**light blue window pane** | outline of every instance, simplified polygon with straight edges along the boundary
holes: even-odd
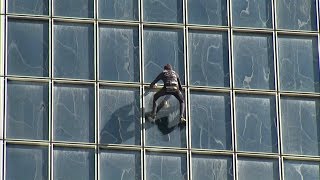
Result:
[[[279,36],[278,41],[279,64],[280,78],[280,90],[296,91],[319,92],[319,75],[320,77],[318,54],[318,48],[317,44],[318,42],[317,37],[311,37],[289,36]]]
[[[53,167],[54,169],[53,174],[53,178],[59,180],[93,180],[95,177],[95,153],[94,149],[67,148],[60,147],[56,147],[53,151]]]
[[[316,0],[289,0],[291,1],[283,0],[278,0],[274,2],[276,2],[277,12],[277,22],[278,28],[284,29],[303,30],[317,30],[316,5]]]
[[[272,34],[256,34],[238,33],[234,33],[233,40],[233,49],[234,53],[233,58],[234,63],[235,81],[235,86],[239,88],[254,89],[274,89],[275,84],[274,79],[273,41]]]
[[[11,144],[7,144],[6,151],[6,179],[9,180],[41,180],[48,179],[49,174],[48,169],[48,147],[40,146],[15,145]]]
[[[54,101],[53,105],[54,110],[53,115],[54,139],[58,141],[66,141],[89,142],[94,142],[94,131],[95,125],[94,121],[95,117],[94,111],[95,113],[94,86],[82,85],[78,85],[56,84],[54,88]]]
[[[151,146],[181,147],[184,148],[186,147],[186,126],[181,124],[180,123],[180,105],[178,100],[173,96],[169,94],[168,106],[163,106],[157,114],[155,123],[146,117],[145,120],[145,137],[146,145]],[[152,112],[153,100],[153,96],[155,93],[155,91],[148,91],[144,97],[145,103],[145,114]],[[162,107],[160,105],[166,97],[165,95],[157,100],[158,107]]]
[[[49,88],[47,83],[20,82],[16,81],[7,81],[7,96],[6,129],[7,137],[12,138],[25,139],[48,140],[49,112],[48,102],[49,100]]]
[[[151,82],[155,79],[158,74],[162,72],[165,64],[170,63],[175,71],[179,74],[180,78],[182,84],[184,84],[184,74],[185,76],[184,67],[184,63],[183,32],[182,30],[171,29],[153,28],[149,28],[144,30],[144,68],[145,72],[144,77],[145,82]]]
[[[305,161],[285,160],[284,163],[284,179],[287,180],[313,180],[320,179],[320,163],[318,162]]]
[[[94,14],[94,0],[54,0],[53,8],[54,10],[54,15],[57,16],[65,16],[76,17],[93,18]]]
[[[269,159],[253,158],[249,158],[242,157],[238,158],[237,166],[238,170],[238,180],[278,180],[280,179],[279,174],[278,159]]]
[[[265,28],[272,28],[272,0],[257,0],[259,1],[253,0],[255,1],[249,0],[232,0],[232,17],[233,25],[236,26],[250,27]]]
[[[187,179],[187,157],[185,154],[181,154],[153,153],[150,152],[146,154],[146,179],[159,180],[183,180]]]
[[[7,4],[8,10],[9,13],[28,14],[44,15],[48,15],[49,9],[49,0],[7,0]]]
[[[140,98],[139,89],[125,88],[115,88],[101,87],[99,91],[100,93],[100,102],[99,106],[100,110],[100,143],[111,144],[131,144],[140,145],[140,134],[141,130],[140,123],[140,115],[141,117],[140,108]]]
[[[138,20],[139,16],[138,13],[139,13],[138,8],[138,0],[99,0],[99,18],[108,19],[127,20]]]
[[[220,156],[199,155],[193,155],[192,158],[192,179],[197,180],[233,180],[233,165],[232,161],[233,161],[232,157]]]
[[[162,1],[154,0],[143,0],[143,15],[144,21],[159,22],[178,23],[182,23],[183,19],[183,9],[182,0],[160,0]]]
[[[228,16],[227,15],[227,1],[225,0],[188,0],[188,23],[191,24],[215,25],[219,25],[226,26],[228,22],[227,21]]]
[[[100,39],[99,46],[100,44],[99,57],[99,67],[100,65],[99,79],[105,80],[118,81],[133,81],[138,82],[140,79],[140,73],[139,68],[140,64],[139,57],[139,32],[137,27],[111,26],[101,25],[99,31],[99,35]]]
[[[7,62],[7,73],[10,75],[35,76],[48,76],[48,62],[49,56],[48,43],[49,39],[48,28],[48,21],[37,21],[14,19],[8,19],[8,27]]]
[[[320,99],[309,98],[281,97],[281,111],[282,131],[283,152],[287,154],[311,155],[320,156],[320,135],[319,137],[320,127],[319,121],[320,117]]]
[[[106,179],[115,180],[119,179],[124,180],[141,180],[141,158],[140,151],[129,151],[107,150],[101,150],[100,157],[100,179]]]
[[[228,87],[230,79],[229,69],[228,48],[228,36],[227,32],[221,32],[197,31],[193,30],[189,32],[189,50],[190,72],[190,85],[209,86]]]
[[[230,97],[228,94],[216,93],[196,92],[192,92],[190,96],[191,112],[190,120],[191,122],[192,139],[191,140],[193,148],[210,149],[231,150],[232,146],[232,140],[231,129],[232,131],[231,122],[231,112]]]

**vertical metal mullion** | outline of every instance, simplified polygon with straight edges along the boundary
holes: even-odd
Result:
[[[144,180],[146,179],[146,161],[145,142],[145,116],[144,118],[145,111],[144,94],[145,90],[144,85],[144,63],[143,38],[143,31],[144,33],[143,27],[144,29],[143,20],[143,0],[138,0],[139,2],[139,42],[140,62],[140,86],[141,92],[140,105],[142,105],[141,111],[142,116],[141,121],[141,128],[142,130],[140,136],[141,134],[141,148],[142,146],[141,153],[141,179]]]
[[[98,9],[98,0],[95,0],[94,3],[94,37],[95,41],[94,45],[95,59],[94,57],[95,67],[95,115],[95,137],[96,135],[95,142],[95,163],[96,167],[95,174],[95,179],[100,179],[100,157],[99,138],[100,126],[99,121],[100,117],[99,102],[100,102],[99,95],[99,86],[100,88],[99,79],[99,34]]]
[[[316,20],[317,28],[316,26],[317,30],[317,31],[319,35],[319,0],[314,1],[316,2],[315,7],[316,5]]]

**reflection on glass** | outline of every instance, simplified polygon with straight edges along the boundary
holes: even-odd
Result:
[[[6,180],[13,180],[20,179],[41,180],[48,179],[49,172],[48,171],[48,147],[40,146],[15,145],[11,144],[7,144],[6,149]]]
[[[138,0],[99,0],[99,18],[108,19],[127,20],[138,20]]]
[[[54,88],[53,117],[53,127],[54,139],[58,141],[66,141],[89,142],[94,142],[94,131],[95,125],[94,120],[95,116],[94,97],[94,87],[86,85],[76,85],[56,84]]]
[[[141,178],[141,169],[140,165],[141,161],[140,151],[128,151],[108,150],[101,150],[100,157],[100,178],[103,179],[118,180],[116,179],[127,180],[140,180]]]
[[[217,156],[203,155],[192,155],[192,179],[197,180],[233,180],[233,172],[232,157]]]
[[[154,153],[150,152],[146,154],[146,179],[159,180],[183,180],[187,179],[187,168],[186,155],[184,154],[180,154]]]
[[[87,18],[93,18],[94,14],[94,1],[92,0],[54,0],[53,8],[54,10],[54,15],[59,16],[82,17]]]
[[[83,180],[90,180],[95,178],[95,153],[94,149],[67,148],[59,147],[55,147],[53,151],[53,178],[58,180],[62,179]]]
[[[283,152],[287,154],[292,154],[309,155],[320,156],[320,121],[319,123],[320,115],[320,99],[311,98],[285,97],[281,97],[281,111],[282,131]]]
[[[192,138],[191,140],[192,144],[192,148],[210,149],[231,150],[232,146],[231,125],[231,111],[230,98],[228,94],[216,93],[196,92],[192,92],[190,96],[191,112],[190,111],[191,116],[190,118],[191,124]]]
[[[10,13],[29,14],[42,15],[48,15],[49,9],[49,0],[7,0],[7,5],[9,14]],[[4,1],[6,0],[2,0]]]
[[[273,49],[272,34],[256,34],[238,33],[234,33],[233,40],[234,38],[233,49],[234,54],[233,56],[235,76],[235,86],[239,88],[256,89],[274,89],[274,72],[273,53]]]
[[[183,7],[182,0],[143,0],[143,15],[144,21],[159,22],[178,23],[182,23],[183,19],[183,14],[182,16],[183,11]]]
[[[229,87],[229,71],[228,48],[228,36],[227,32],[219,32],[199,31],[193,30],[189,32],[189,50],[190,72],[190,84],[193,85],[208,86]]]
[[[144,31],[144,71],[145,69],[144,78],[145,82],[152,82],[160,72],[162,72],[165,64],[170,63],[175,71],[179,74],[180,78],[182,84],[184,84],[184,74],[185,76],[184,67],[184,60],[183,37],[183,30],[173,29],[149,28],[145,28]]]
[[[21,82],[15,81],[7,81],[7,100],[6,125],[7,129],[6,131],[7,137],[12,138],[23,139],[27,139],[48,140],[48,127],[49,109],[48,105],[49,97],[49,89],[48,84],[44,83]]]
[[[103,87],[99,90],[100,94],[100,102],[99,106],[100,112],[100,143],[113,144],[133,144],[140,145],[140,134],[141,130],[140,125],[140,103],[139,99],[140,97],[139,93],[139,89],[122,88],[113,88]]]
[[[319,92],[319,83],[319,65],[318,54],[317,37],[311,37],[289,36],[283,36],[278,37],[279,66],[280,76],[280,89],[290,91],[296,91]]]
[[[256,179],[263,180],[279,180],[279,178],[278,159],[270,159],[252,158],[238,157],[238,162],[237,166],[238,170],[238,180],[258,180]]]
[[[7,73],[10,75],[35,76],[48,76],[48,64],[49,54],[48,43],[49,39],[48,28],[48,21],[32,21],[28,20],[8,19],[8,27],[7,62]]]
[[[313,180],[320,179],[320,163],[318,162],[305,161],[285,160],[284,163],[284,179],[289,180]]]
[[[99,35],[100,39],[99,46],[100,44],[99,57],[99,64],[100,68],[99,79],[115,81],[133,81],[138,82],[140,78],[139,65],[140,67],[139,58],[139,33],[137,27],[110,26],[105,26],[101,25],[99,29]]]

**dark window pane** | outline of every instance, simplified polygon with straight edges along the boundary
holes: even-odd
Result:
[[[44,15],[48,15],[49,9],[49,0],[7,0],[8,12],[10,13],[29,14]]]
[[[93,18],[94,12],[94,1],[92,0],[54,0],[53,3],[54,1],[53,7],[54,5],[54,15],[59,16],[81,17],[88,18]]]
[[[126,20],[138,20],[138,0],[99,0],[99,18],[109,19]]]
[[[313,180],[320,179],[320,163],[318,162],[305,161],[285,160],[284,163],[284,179],[289,180]]]
[[[180,23],[183,21],[182,0],[163,0],[159,1],[157,0],[143,0],[143,15],[144,21],[159,22]]]

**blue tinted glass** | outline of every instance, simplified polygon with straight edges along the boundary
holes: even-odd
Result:
[[[197,180],[233,180],[233,168],[232,157],[217,156],[201,155],[192,155],[192,179]]]
[[[190,72],[190,84],[194,85],[207,86],[211,86],[228,87],[230,79],[229,78],[229,71],[228,48],[228,34],[225,32],[194,31],[193,31],[189,31],[189,50]]]
[[[276,106],[275,97],[273,96],[255,95],[237,94],[236,99],[236,121],[237,139],[238,143],[237,146],[238,150],[243,151],[268,152],[277,152],[277,145],[278,147],[277,138],[277,129],[276,110]]]
[[[64,179],[73,180],[93,180],[95,177],[95,151],[92,149],[69,148],[68,148],[56,147],[53,151],[53,167],[54,169],[53,174],[53,178],[56,179],[60,180]]]
[[[101,150],[100,157],[100,177],[101,179],[120,180],[141,180],[141,169],[140,165],[141,161],[140,151],[135,152],[133,151],[129,151],[107,150]]]
[[[7,137],[12,138],[23,139],[27,139],[48,140],[48,127],[49,109],[48,105],[49,97],[49,91],[48,84],[42,83],[21,82],[15,81],[8,81],[7,86],[7,100],[6,125],[7,129],[6,131]]]
[[[184,84],[184,74],[185,76],[184,67],[184,60],[183,37],[183,30],[167,29],[153,28],[149,28],[144,30],[144,68],[145,72],[144,77],[145,82],[152,82],[160,72],[162,72],[165,64],[170,63],[175,71],[179,74],[182,84]]]
[[[34,76],[48,76],[48,64],[49,58],[48,41],[49,37],[48,30],[48,21],[32,21],[28,20],[8,19],[8,40],[7,49],[8,53],[7,66],[7,73],[11,75]]]
[[[233,49],[234,55],[233,55],[235,78],[235,86],[239,88],[256,89],[274,89],[274,74],[273,51],[273,46],[272,35],[258,34],[234,33],[233,40],[234,38]]]
[[[138,20],[138,0],[99,0],[99,18],[109,19],[128,20]]]
[[[99,100],[100,100],[99,108],[100,110],[100,143],[113,144],[140,144],[140,134],[141,130],[140,123],[140,104],[139,97],[140,99],[139,89],[119,88],[111,88],[103,87],[99,90],[100,94]]]
[[[21,179],[29,180],[27,179],[34,180],[41,180],[48,179],[48,147],[35,146],[17,145],[7,144],[6,151],[6,180],[17,180]]]
[[[191,140],[193,148],[212,149],[231,150],[232,146],[231,131],[231,111],[230,98],[228,94],[216,93],[196,92],[192,92],[190,96],[191,112],[190,120],[191,122],[192,140]]]
[[[53,7],[54,5],[54,15],[59,16],[65,16],[78,17],[93,18],[94,12],[94,1],[92,0],[54,0],[53,3],[54,1]]]
[[[228,19],[227,12],[227,1],[225,0],[188,0],[188,23],[190,24],[194,24],[215,25],[227,25],[227,17]]]
[[[236,26],[252,27],[267,28],[271,28],[272,26],[272,0],[261,0],[255,1],[244,0],[232,0],[232,17],[233,25]]]
[[[284,163],[284,179],[293,180],[313,180],[320,179],[320,163],[318,162],[301,161],[289,160],[285,160]]]
[[[237,163],[238,171],[238,180],[258,180],[256,179],[263,180],[279,180],[279,178],[278,159],[268,159],[254,158],[250,158],[240,157],[242,158],[238,158],[238,165]]]
[[[99,33],[100,40],[99,45],[100,45],[99,56],[99,67],[100,65],[99,74],[99,79],[117,81],[133,81],[138,82],[140,78],[140,73],[139,68],[140,64],[139,59],[139,33],[137,27],[108,26],[100,26]]]
[[[56,84],[54,88],[54,101],[53,105],[54,110],[53,115],[54,139],[58,141],[63,141],[94,142],[94,131],[95,123],[94,124],[95,113],[94,115],[95,110],[94,103],[95,105],[94,96],[94,87],[85,85],[76,85]]]
[[[143,0],[143,20],[145,21],[162,22],[177,23],[181,23],[183,19],[182,16],[182,0],[160,0],[162,1],[154,0]]]
[[[319,83],[319,65],[318,54],[317,37],[311,37],[289,36],[279,36],[278,41],[279,62],[280,80],[280,89],[290,91],[296,91],[319,92]]]
[[[93,39],[94,33],[93,25],[89,24],[62,23],[61,23],[59,22],[54,25],[54,77],[65,78],[88,79],[94,79],[94,46]]]
[[[44,15],[48,15],[49,6],[49,0],[7,0],[8,12],[11,13],[29,14]]]
[[[147,153],[146,158],[146,179],[159,180],[183,180],[187,179],[187,168],[186,155],[184,154],[169,154],[151,153]]]
[[[278,0],[274,2],[276,2],[277,10],[277,22],[278,28],[284,29],[303,30],[315,30],[317,29],[316,6],[316,0],[289,0],[291,1],[283,0]]]
[[[318,156],[320,155],[320,135],[319,137],[320,127],[319,121],[320,117],[320,99],[307,98],[281,97],[281,111],[282,131],[283,152],[289,154],[313,155]]]

